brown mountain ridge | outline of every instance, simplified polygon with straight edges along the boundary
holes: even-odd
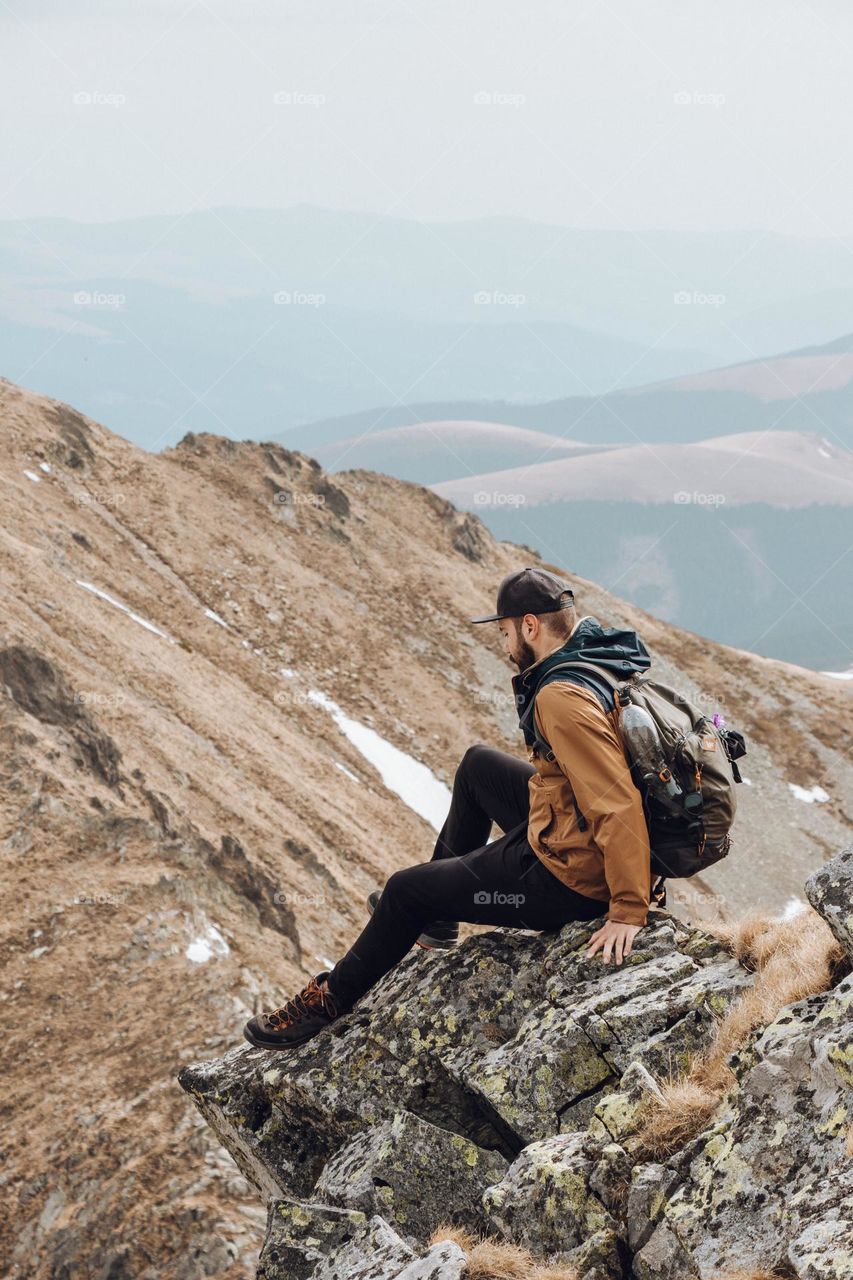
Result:
[[[491,607],[498,579],[536,554],[495,540],[480,523],[425,488],[360,470],[328,477],[312,458],[275,446],[192,435],[164,454],[147,454],[67,406],[5,382],[0,383],[0,774],[0,862],[6,903],[0,945],[4,981],[3,1254],[14,1277],[253,1276],[263,1214],[248,1187],[173,1084],[178,1066],[236,1043],[246,1014],[293,989],[347,945],[362,921],[364,895],[397,867],[430,856],[432,829],[389,785],[342,728],[347,716],[448,784],[464,748],[481,739],[520,753],[506,665],[493,634],[466,621]],[[850,684],[720,645],[663,623],[558,565],[573,582],[582,612],[640,631],[662,676],[712,703],[749,738],[734,852],[707,880],[673,887],[670,906],[688,917],[735,914],[754,901],[781,910],[809,872],[842,847],[853,804],[853,767],[840,746],[852,696]],[[827,797],[807,804],[791,791],[791,783]]]

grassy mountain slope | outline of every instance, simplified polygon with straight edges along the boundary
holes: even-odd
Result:
[[[67,406],[0,382],[0,581],[4,605],[0,627],[0,871],[7,903],[0,940],[4,976],[3,1251],[13,1277],[253,1275],[260,1220],[255,1198],[193,1117],[172,1080],[179,1063],[233,1045],[247,1013],[291,992],[350,943],[361,926],[364,894],[396,868],[430,855],[434,833],[385,783],[313,694],[321,693],[449,784],[464,748],[480,739],[519,752],[507,669],[490,628],[471,628],[467,619],[488,609],[502,574],[535,558],[528,549],[497,543],[481,524],[424,488],[362,471],[329,479],[312,459],[271,446],[193,435],[162,455],[148,455]],[[639,628],[665,677],[720,707],[751,739],[738,825],[738,853],[701,883],[675,887],[673,905],[697,917],[716,908],[737,913],[753,899],[778,907],[839,844],[853,808],[853,771],[838,738],[839,698],[850,698],[848,685],[718,645],[668,625],[572,574],[582,612]],[[808,805],[795,798],[787,783],[824,786],[827,801]]]

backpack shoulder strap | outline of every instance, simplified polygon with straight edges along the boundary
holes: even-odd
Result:
[[[619,677],[615,677],[604,667],[597,667],[593,662],[561,662],[550,670],[530,701],[530,715],[533,719],[534,749],[542,750],[547,759],[553,759],[553,751],[539,724],[537,713],[537,697],[544,686],[554,684],[559,680],[565,680],[596,695],[606,716],[611,713],[616,703],[612,688],[623,683]],[[560,676],[561,671],[570,671],[574,675]],[[581,671],[587,676],[584,681]]]
[[[535,708],[535,698],[531,704],[535,737],[534,745],[535,749],[540,750],[549,761],[555,758],[554,753],[549,744],[540,731],[539,723]],[[572,799],[580,831],[586,831],[588,827],[588,822],[579,807],[577,799],[573,792]]]
[[[537,694],[542,687],[559,680],[566,680],[587,689],[596,695],[606,714],[611,712],[615,705],[615,689],[624,682],[624,678],[616,676],[607,669],[594,663],[569,660],[554,666],[547,674],[537,689]],[[573,674],[564,675],[565,671]]]
[[[615,688],[625,683],[628,677],[614,673],[611,669],[603,665],[587,660],[574,660],[569,659],[552,667],[542,684],[549,681],[554,672],[570,669],[582,671],[591,671],[602,677],[611,688]]]

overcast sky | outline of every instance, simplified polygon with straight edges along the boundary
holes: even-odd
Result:
[[[853,75],[853,5],[844,0],[654,0],[381,0],[282,0],[239,3],[187,0],[0,0],[0,38],[3,50],[0,218],[52,215],[95,221],[216,205],[282,208],[301,202],[444,221],[499,213],[587,227],[764,228],[810,236],[853,235]]]

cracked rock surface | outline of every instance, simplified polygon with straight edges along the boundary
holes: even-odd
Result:
[[[426,1241],[441,1220],[512,1239],[538,1253],[582,1261],[590,1277],[621,1274],[625,1228],[608,1206],[608,1156],[623,1117],[639,1102],[652,1070],[677,1063],[711,1035],[715,1018],[752,979],[713,939],[661,911],[637,939],[633,953],[618,970],[584,956],[595,922],[571,924],[555,935],[496,930],[471,938],[450,954],[412,953],[347,1015],[309,1043],[285,1055],[240,1047],[213,1061],[188,1065],[179,1078],[238,1165],[272,1207],[259,1275],[325,1277],[345,1247],[351,1275],[375,1273],[356,1269],[355,1253],[373,1254],[377,1276],[395,1276],[404,1269],[403,1246],[422,1275],[430,1275]],[[631,1169],[625,1155],[618,1173],[624,1182]]]
[[[538,1259],[573,1266],[580,1280],[715,1280],[750,1267],[798,1280],[853,1280],[853,976],[847,963],[830,989],[787,1006],[728,1059],[734,1082],[701,1132],[668,1157],[652,1161],[635,1134],[638,1112],[663,1077],[684,1069],[691,1053],[708,1045],[719,1018],[755,978],[708,934],[662,911],[653,913],[622,967],[585,959],[586,943],[600,922],[574,923],[551,935],[495,930],[470,938],[452,953],[412,953],[347,1015],[306,1045],[285,1055],[244,1048],[184,1068],[179,1080],[270,1208],[258,1275],[265,1280],[462,1280],[468,1273],[465,1253],[451,1240],[428,1245],[436,1226],[445,1222],[519,1245]],[[853,858],[847,850],[811,877],[805,893],[841,941],[853,912]]]

